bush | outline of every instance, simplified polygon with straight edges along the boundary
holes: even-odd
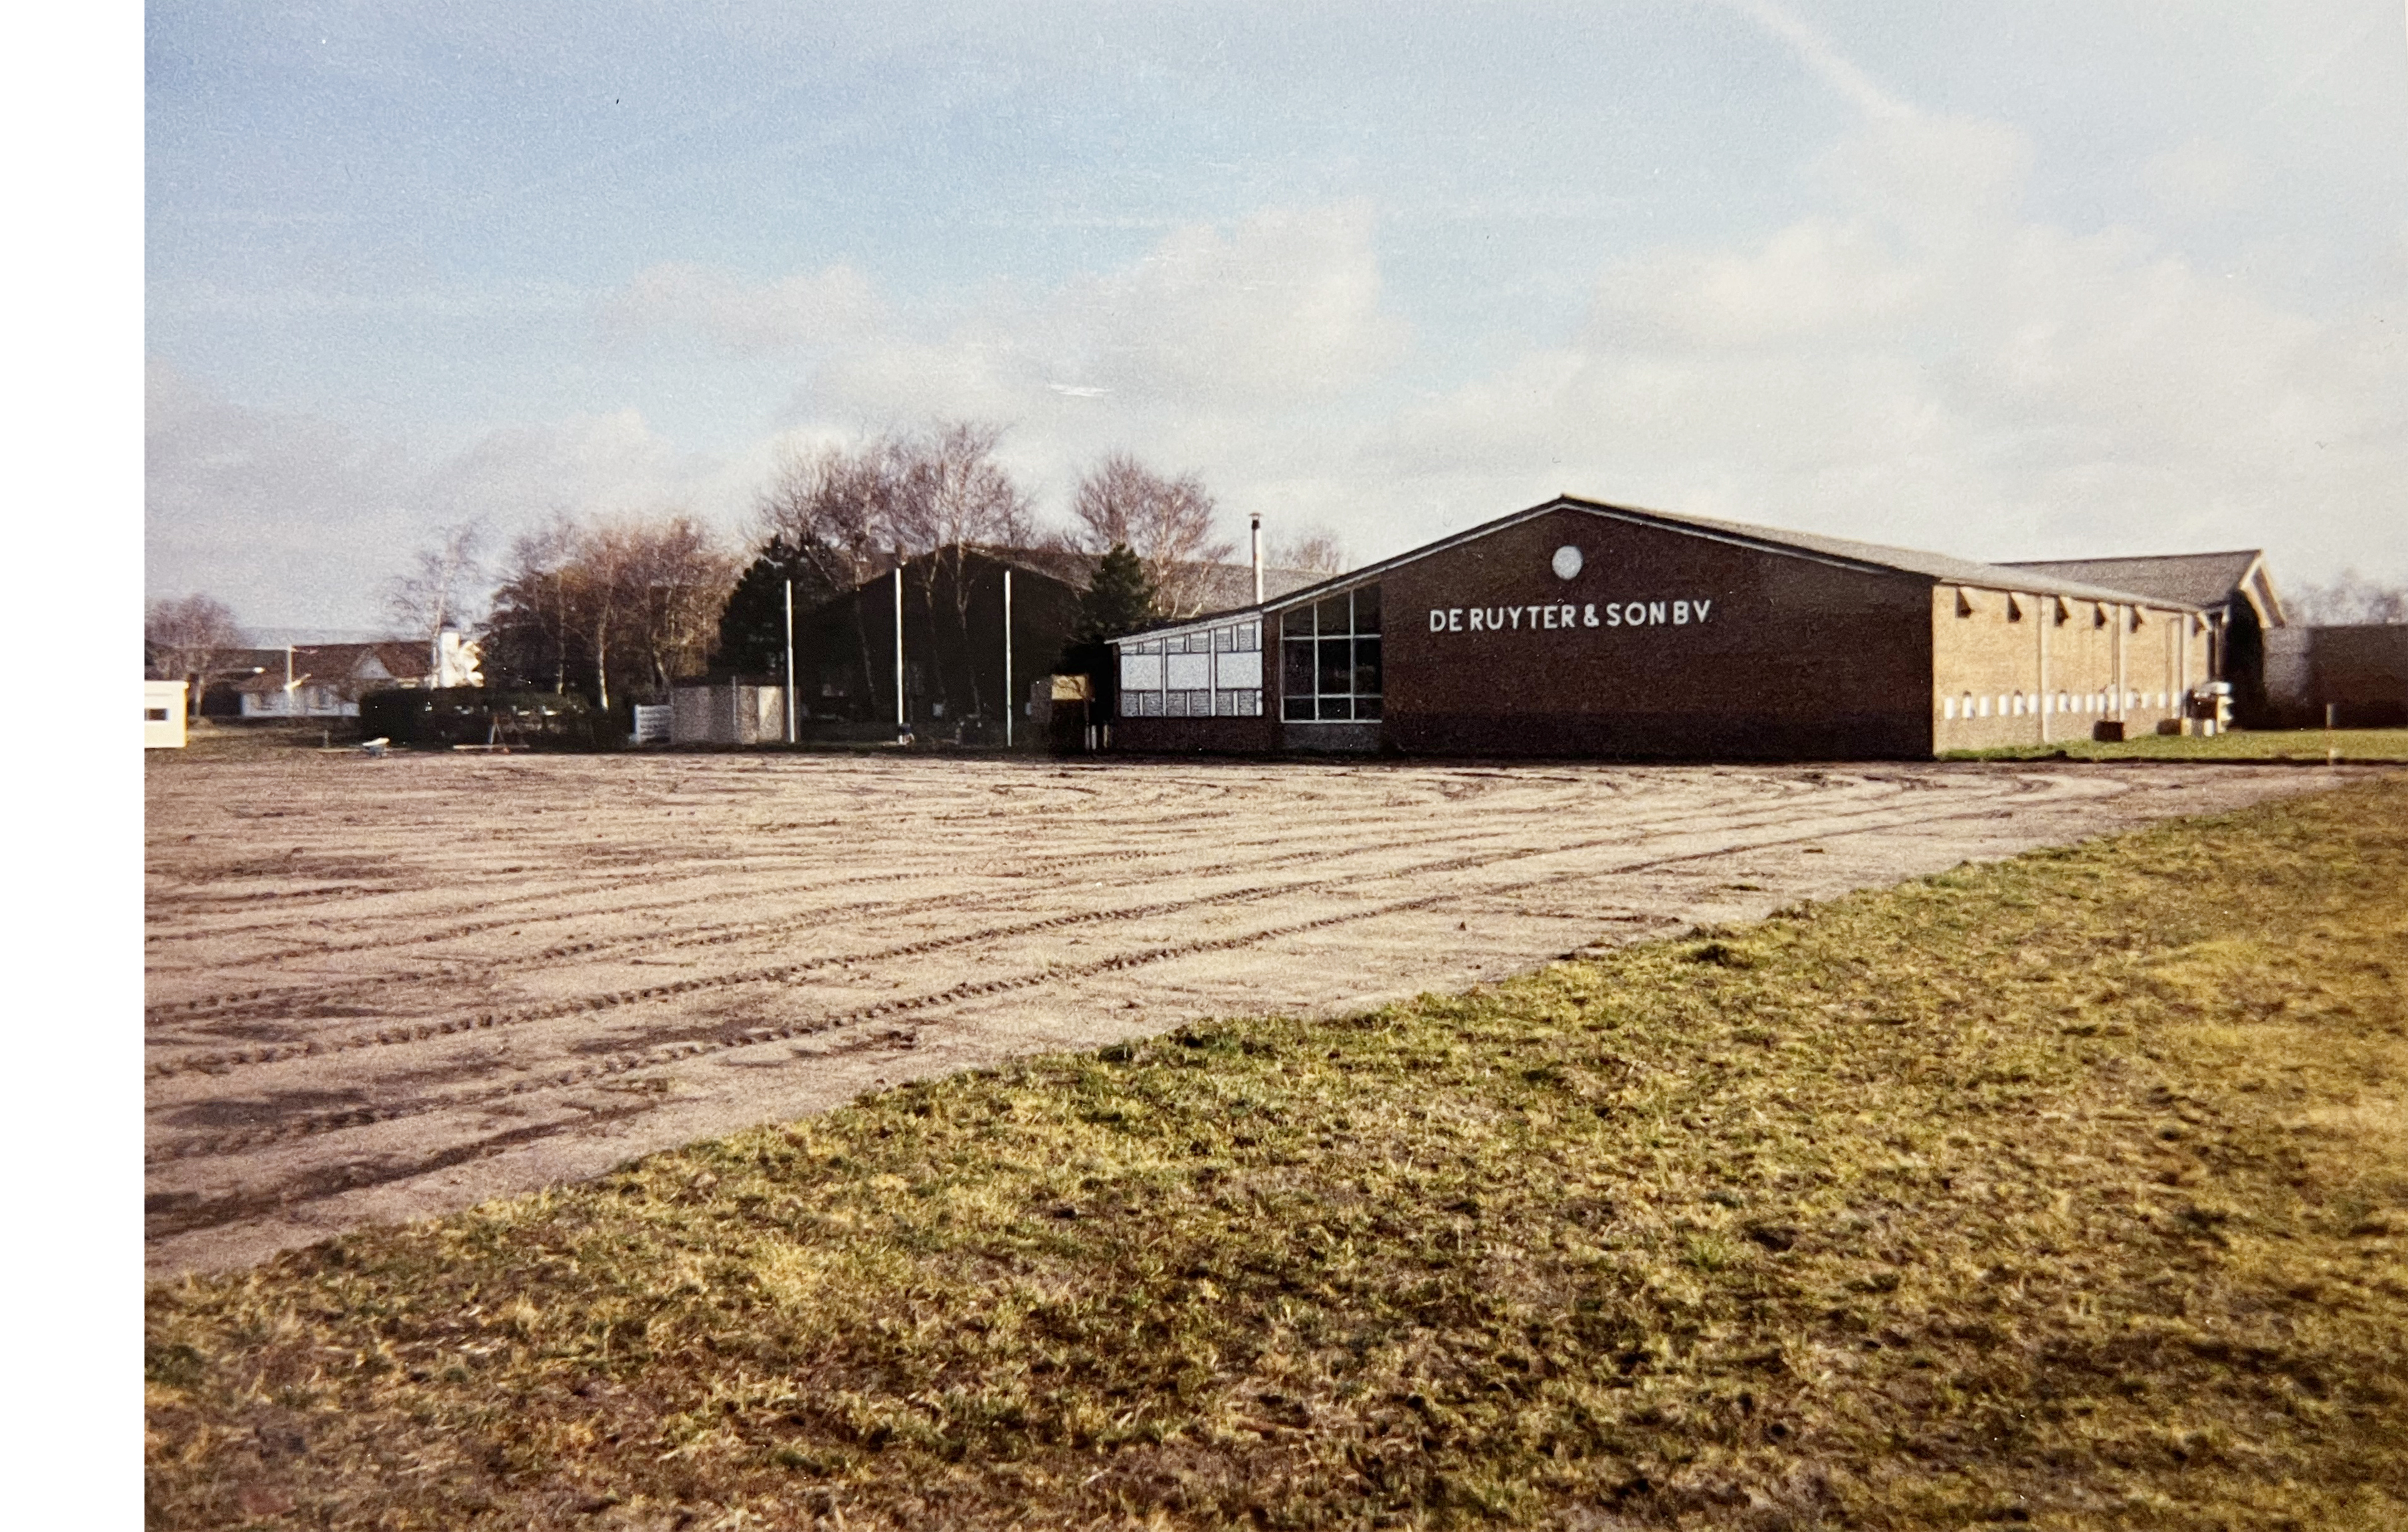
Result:
[[[615,746],[620,731],[581,694],[541,692],[500,692],[480,688],[454,688],[436,690],[397,689],[369,694],[361,700],[360,727],[364,738],[385,737],[397,746],[436,747],[501,743],[530,748],[585,750]]]

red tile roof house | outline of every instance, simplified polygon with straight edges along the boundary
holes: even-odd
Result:
[[[243,719],[358,717],[360,697],[370,692],[396,688],[423,688],[437,684],[429,645],[414,639],[294,646],[287,651],[290,678],[281,667],[265,667],[236,685]],[[456,652],[445,654],[445,679],[456,684],[480,684],[473,644],[454,642]]]

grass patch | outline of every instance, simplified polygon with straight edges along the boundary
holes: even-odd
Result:
[[[2393,1527],[2408,1520],[2408,776],[1973,868],[1333,1024],[1259,1019],[880,1094],[833,1114],[659,1154],[593,1183],[330,1242],[239,1275],[156,1285],[149,1296],[149,1476],[151,1525],[163,1527],[1312,1526]]]
[[[2340,729],[2329,732],[2314,728],[2290,730],[2234,730],[2210,737],[2143,735],[2122,741],[2103,742],[2086,738],[1983,750],[1944,752],[1942,759],[2195,760],[2200,761],[2326,761],[2328,750],[2337,751],[2344,762],[2408,762],[2408,729]]]

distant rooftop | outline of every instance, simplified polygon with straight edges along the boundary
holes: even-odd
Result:
[[[2256,549],[2215,552],[2048,561],[2019,561],[2006,567],[2044,572],[2060,578],[2117,586],[2145,594],[2202,607],[2221,606],[2258,571],[2262,580],[2262,551]]]

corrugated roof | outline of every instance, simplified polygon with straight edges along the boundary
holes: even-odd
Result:
[[[2192,554],[2043,561],[2018,561],[2005,566],[2020,570],[2043,571],[2060,578],[2130,590],[2159,598],[2202,607],[2220,606],[2231,597],[2262,557],[2261,550],[2246,550]]]
[[[1314,597],[1374,579],[1394,568],[1492,534],[1538,516],[1566,509],[1641,524],[1655,524],[1687,533],[1853,567],[1919,575],[1940,582],[2086,600],[2195,608],[2207,604],[2043,573],[2029,566],[1992,565],[1936,553],[1789,530],[1614,505],[1570,496],[1561,497],[1504,516],[1412,551],[1265,599],[1263,609],[1287,605],[1292,596]],[[1153,634],[1203,623],[1252,609],[1252,604],[1140,631]]]

